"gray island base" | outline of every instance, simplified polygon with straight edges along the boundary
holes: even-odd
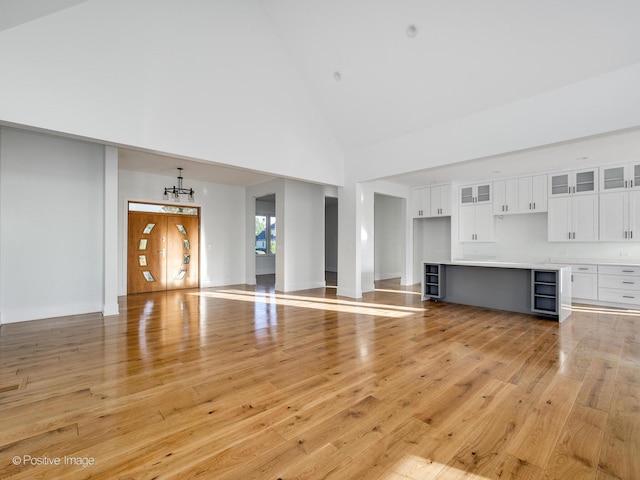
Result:
[[[476,262],[455,261],[446,263],[438,262],[423,262],[422,295],[423,300],[436,300],[528,314],[540,315],[556,319],[562,322],[571,314],[571,266],[565,266],[476,261]]]

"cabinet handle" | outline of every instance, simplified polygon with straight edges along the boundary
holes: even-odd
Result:
[[[636,296],[623,295],[623,298],[629,298],[634,299],[635,297]]]
[[[621,272],[626,273],[633,273],[636,271],[632,270],[624,270]]]
[[[508,205],[506,205],[506,210],[508,213]]]
[[[571,232],[569,232],[568,235],[568,239],[571,239]]]
[[[529,203],[529,208],[531,211],[532,207],[532,203]]]
[[[632,285],[636,283],[635,282],[625,281],[621,282],[624,284],[628,284]]]
[[[573,232],[572,239],[575,239],[575,232]]]
[[[628,235],[627,237],[628,233],[626,230],[624,233],[624,238],[627,239],[628,237]]]
[[[536,209],[536,205],[534,201],[533,206],[534,211]]]
[[[628,181],[626,180],[625,180],[624,188],[626,188],[628,187],[627,183],[628,185]]]

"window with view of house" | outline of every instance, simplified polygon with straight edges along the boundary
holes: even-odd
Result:
[[[255,251],[257,255],[275,255],[276,251],[276,217],[271,215],[255,215]]]

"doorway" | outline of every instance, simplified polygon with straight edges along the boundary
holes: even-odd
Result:
[[[337,287],[338,263],[338,198],[326,196],[325,199],[325,253],[325,282],[326,286]]]
[[[130,294],[199,287],[199,207],[183,207],[168,205],[148,204],[129,202],[128,218],[127,292]]]
[[[374,282],[383,280],[403,278],[405,265],[405,220],[404,199],[397,197],[383,194],[375,193],[374,198],[374,274]]]
[[[255,199],[255,264],[256,284],[261,285],[275,285],[276,277],[276,244],[277,240],[276,225],[276,194],[269,194]]]

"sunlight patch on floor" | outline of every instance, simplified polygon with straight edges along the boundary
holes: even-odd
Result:
[[[591,313],[608,315],[625,316],[640,316],[640,310],[618,308],[601,306],[591,305],[584,305],[572,305],[570,308],[572,312],[576,312]]]
[[[387,473],[379,478],[385,480],[412,480],[437,478],[443,480],[452,479],[481,480],[489,480],[485,477],[451,467],[417,455],[407,454],[390,469]]]
[[[373,291],[377,292],[394,293],[410,295],[416,295],[420,296],[422,294],[419,292],[404,290],[385,289],[377,288]]]
[[[193,292],[193,295],[249,302],[271,304],[340,312],[378,316],[401,317],[425,311],[421,308],[360,302],[283,294],[269,292],[265,293],[236,290],[214,290],[210,291]]]

